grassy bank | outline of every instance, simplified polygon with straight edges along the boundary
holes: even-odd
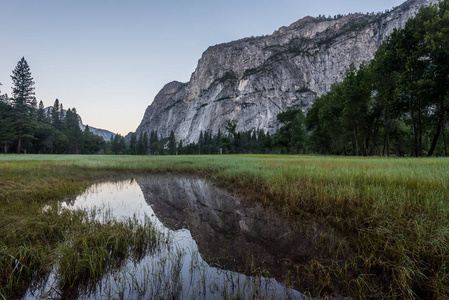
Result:
[[[0,274],[1,294],[6,297],[13,294],[20,295],[30,278],[46,273],[58,255],[69,249],[67,241],[77,241],[84,245],[83,238],[87,235],[74,232],[91,233],[91,242],[103,249],[111,249],[114,234],[122,231],[122,240],[128,241],[126,245],[116,246],[127,253],[144,238],[146,245],[151,245],[151,239],[141,234],[152,230],[136,230],[136,226],[113,223],[100,226],[79,212],[49,213],[42,211],[42,207],[67,196],[76,194],[100,178],[112,178],[119,174],[141,172],[164,172],[197,174],[208,178],[222,186],[236,191],[246,198],[276,207],[293,223],[312,220],[335,233],[336,241],[334,247],[317,251],[318,255],[305,261],[301,260],[290,262],[298,270],[300,286],[314,295],[323,296],[333,293],[358,298],[375,297],[407,298],[416,297],[430,298],[449,297],[449,272],[447,264],[449,251],[449,160],[440,158],[432,159],[397,159],[285,156],[170,156],[162,157],[110,156],[57,156],[9,155],[0,157]],[[86,256],[83,261],[99,261],[105,263],[93,268],[89,278],[97,278],[105,266],[120,258],[121,254],[114,258],[100,258]],[[84,278],[72,276],[75,271],[70,271],[66,282],[69,287]],[[100,238],[105,242],[97,243]]]

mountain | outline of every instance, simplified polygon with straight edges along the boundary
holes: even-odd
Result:
[[[111,137],[114,138],[116,134],[104,129],[100,129],[93,127],[89,126],[89,131],[98,136],[102,137],[104,140],[109,141],[111,140]],[[84,131],[87,125],[83,124],[82,119],[78,114],[78,120],[80,129],[83,131]],[[44,109],[47,114],[50,114],[52,107],[47,107]],[[64,117],[66,113],[66,111],[64,108],[63,111]]]
[[[113,138],[114,138],[116,134],[104,129],[101,129],[89,126],[89,131],[96,135],[101,137],[106,141],[110,141],[112,137]],[[86,125],[82,124],[82,120],[80,123],[80,129],[84,131],[86,127]],[[81,121],[81,118],[80,119]]]
[[[332,84],[342,80],[348,67],[353,63],[358,66],[365,61],[370,61],[381,44],[395,29],[404,27],[407,20],[416,14],[420,7],[438,2],[438,0],[410,0],[390,11],[380,14],[352,14],[336,18],[321,18],[306,17],[286,27],[282,27],[270,35],[243,39],[210,47],[204,52],[189,82],[183,83],[174,81],[165,85],[148,107],[141,122],[136,131],[137,135],[144,132],[156,131],[161,137],[168,137],[172,129],[177,139],[192,142],[197,142],[201,131],[211,131],[214,135],[220,130],[225,133],[225,126],[229,120],[238,120],[236,131],[246,131],[254,129],[262,129],[267,132],[273,133],[278,129],[277,114],[291,107],[300,107],[305,112],[309,109],[315,98],[329,91]]]

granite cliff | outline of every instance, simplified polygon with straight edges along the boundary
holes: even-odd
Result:
[[[439,0],[410,0],[392,10],[381,14],[351,14],[338,18],[320,18],[306,17],[286,27],[282,27],[269,36],[249,38],[210,47],[204,52],[189,82],[183,83],[174,81],[165,85],[148,107],[136,133],[157,131],[160,136],[167,137],[173,129],[177,139],[192,142],[197,141],[201,131],[210,130],[214,135],[220,130],[224,132],[227,121],[238,120],[237,131],[245,131],[255,129],[262,129],[273,134],[279,126],[276,119],[277,114],[291,107],[300,107],[306,112],[316,97],[327,92],[332,84],[343,79],[346,70],[352,62],[357,66],[372,59],[376,50],[395,28],[402,28],[410,17],[414,16],[420,7],[429,5]]]

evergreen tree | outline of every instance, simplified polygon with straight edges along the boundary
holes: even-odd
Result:
[[[160,150],[161,148],[159,144],[159,141],[157,132],[153,130],[154,131],[151,131],[149,140],[150,146],[150,151],[152,155],[156,155],[161,152]]]
[[[26,61],[23,56],[22,58],[18,63],[11,76],[13,83],[12,93],[13,105],[18,106],[22,105],[29,109],[35,99],[34,84],[35,84],[31,75],[30,69]]]
[[[202,150],[204,143],[203,131],[201,129],[199,138],[198,143],[198,154],[202,155],[200,154],[202,154]]]
[[[143,136],[143,143],[144,153],[142,154],[147,155],[148,155],[150,150],[149,143],[149,139],[148,134],[146,131]]]
[[[100,137],[92,133],[88,125],[87,124],[83,133],[83,144],[81,149],[81,153],[84,154],[91,154],[104,153],[105,143],[105,141]]]
[[[137,155],[146,155],[148,151],[149,150],[145,148],[145,144],[146,144],[144,140],[144,136],[142,132],[139,135],[139,137],[137,143]]]
[[[263,154],[265,154],[265,132],[261,129],[260,129],[257,135],[257,152]]]
[[[222,152],[221,142],[222,136],[221,131],[219,128],[217,135],[215,136],[213,144],[214,144],[214,154],[221,154]]]
[[[131,135],[129,149],[129,154],[134,155],[138,154],[137,153],[137,138],[135,133],[132,133]]]
[[[35,141],[34,146],[34,152],[39,154],[46,153],[54,153],[55,149],[55,139],[57,135],[56,131],[49,123],[43,122],[38,122],[34,132]]]
[[[66,114],[63,108],[63,104],[61,103],[60,102],[59,115],[60,113],[59,119],[60,121],[59,126],[60,126],[59,130],[63,130],[67,129],[65,127],[66,124],[65,123],[65,114]]]
[[[14,123],[14,115],[12,107],[3,99],[0,99],[0,145],[3,149],[3,153],[7,153],[11,142],[16,138],[13,125]],[[2,97],[5,98],[7,97]]]
[[[31,75],[30,69],[24,57],[18,62],[18,63],[11,76],[13,82],[12,93],[12,102],[14,114],[14,128],[17,139],[17,153],[21,153],[24,140],[25,139],[34,137],[30,134],[32,133],[33,123],[30,112],[35,101],[34,84],[35,84]]]
[[[45,111],[45,107],[42,100],[40,100],[38,108],[36,118],[38,122],[47,122],[47,116]]]
[[[58,130],[62,131],[64,126],[63,125],[61,115],[62,117],[61,106],[61,105],[58,99],[57,98],[54,102],[54,103],[50,110],[51,119],[51,123],[54,128]]]
[[[269,133],[269,131],[265,136],[264,142],[265,150],[265,154],[267,154],[271,153],[272,149],[272,138]]]
[[[70,149],[69,151],[70,153],[79,154],[81,150],[80,150],[83,140],[83,134],[80,128],[79,123],[78,115],[75,108],[71,109],[68,109],[65,117],[65,121],[66,133]]]
[[[176,141],[174,131],[171,131],[170,134],[169,138],[168,147],[169,155],[175,155],[177,151],[176,150]],[[181,146],[182,148],[182,144],[181,142]]]
[[[118,135],[119,137],[119,149],[118,153],[121,154],[125,154],[127,149],[126,148],[125,138],[122,136]]]
[[[111,135],[111,151],[115,154],[117,155],[126,153],[126,146],[125,142],[124,137],[123,137],[117,133],[113,138]]]

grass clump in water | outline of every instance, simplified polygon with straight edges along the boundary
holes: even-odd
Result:
[[[63,209],[57,200],[76,194],[84,189],[98,177],[113,176],[115,172],[105,171],[100,172],[88,171],[76,166],[69,166],[65,163],[42,161],[18,161],[0,161],[0,298],[21,298],[29,287],[46,281],[51,273],[56,271],[57,284],[64,297],[79,293],[81,289],[86,290],[93,287],[106,271],[120,266],[123,261],[131,256],[138,259],[157,247],[161,236],[147,219],[142,225],[136,218],[120,222],[110,218],[102,222],[96,220],[94,212],[79,210],[74,211]]]

